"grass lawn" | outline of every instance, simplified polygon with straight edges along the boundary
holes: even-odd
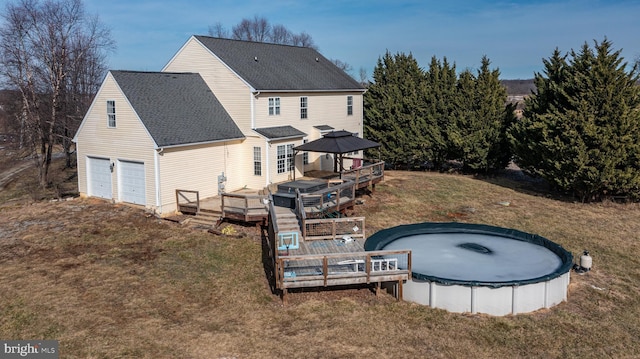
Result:
[[[456,314],[406,302],[396,302],[390,294],[377,297],[368,289],[291,293],[284,308],[278,296],[270,291],[263,264],[260,231],[250,227],[233,226],[240,236],[218,236],[158,219],[141,210],[90,199],[52,202],[35,200],[29,196],[8,196],[7,191],[20,191],[19,183],[7,187],[0,203],[0,339],[59,339],[62,358],[476,358],[640,358],[640,207],[636,204],[581,204],[532,191],[528,182],[517,182],[502,178],[477,179],[466,176],[390,171],[371,197],[356,208],[357,215],[367,216],[367,234],[398,224],[428,221],[460,221],[509,227],[541,235],[565,247],[578,257],[585,248],[593,255],[593,271],[582,275],[572,273],[568,301],[551,309],[523,315],[500,317]]]

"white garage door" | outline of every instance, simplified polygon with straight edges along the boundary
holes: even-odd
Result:
[[[125,202],[144,205],[146,204],[145,191],[145,176],[144,163],[139,162],[119,161],[119,176],[120,200]]]
[[[110,167],[110,160],[101,158],[88,157],[87,162],[88,171],[87,169],[88,176],[87,180],[88,184],[88,195],[91,196],[112,199],[112,175]]]

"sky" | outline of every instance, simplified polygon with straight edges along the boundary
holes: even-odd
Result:
[[[387,52],[412,54],[422,68],[427,68],[433,56],[441,60],[445,58],[459,70],[478,70],[484,54],[490,59],[492,69],[499,68],[501,79],[527,79],[543,71],[543,60],[550,57],[556,47],[563,53],[607,38],[629,63],[640,58],[640,0],[572,0],[562,1],[540,0],[519,1],[511,0],[354,0],[344,1],[332,0],[314,1],[292,0],[110,0],[84,0],[87,12],[97,16],[110,30],[118,49],[108,57],[109,68],[119,70],[160,71],[192,35],[207,35],[209,26],[220,23],[229,30],[244,18],[265,17],[272,25],[281,24],[294,33],[307,32],[326,58],[342,60],[352,67],[351,75],[359,80],[362,68],[370,78],[378,60]]]

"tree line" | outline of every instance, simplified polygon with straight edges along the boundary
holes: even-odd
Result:
[[[74,151],[71,141],[101,82],[106,70],[106,55],[115,45],[108,30],[94,17],[87,15],[81,0],[47,1],[21,0],[14,3],[8,3],[2,16],[4,21],[0,29],[0,75],[5,86],[11,90],[8,94],[12,97],[6,109],[9,114],[11,124],[19,136],[21,146],[29,149],[38,165],[40,184],[44,187],[49,185],[49,170],[54,151],[61,147],[66,159],[67,166],[73,166]]]
[[[516,120],[513,114],[513,105],[506,102],[506,91],[499,81],[499,69],[490,69],[489,59],[484,57],[480,68],[474,73],[467,69],[456,75],[455,67],[445,59],[441,61],[433,57],[427,69],[422,70],[411,54],[386,54],[380,58],[374,71],[374,80],[364,97],[365,136],[382,144],[379,153],[380,157],[394,167],[407,168],[425,167],[441,170],[451,163],[458,164],[465,172],[484,173],[502,169],[512,160],[528,173],[545,179],[558,190],[572,195],[584,201],[600,200],[617,196],[633,200],[640,200],[640,95],[638,62],[632,65],[625,62],[620,50],[615,51],[607,38],[591,47],[586,43],[577,51],[572,50],[563,55],[558,48],[544,62],[544,71],[534,75],[535,91],[526,99],[523,118]]]
[[[468,69],[457,74],[455,64],[451,64],[445,57],[442,61],[433,57],[427,69],[423,70],[412,55],[400,53],[393,55],[388,52],[378,61],[373,73],[373,80],[364,96],[365,136],[380,143],[379,155],[394,168],[414,168],[419,167],[440,170],[453,163],[460,165],[464,171],[487,172],[504,168],[512,157],[507,137],[507,130],[515,120],[512,106],[506,104],[506,90],[499,80],[499,70],[490,68],[490,61],[486,56],[482,58],[481,67],[475,73]]]

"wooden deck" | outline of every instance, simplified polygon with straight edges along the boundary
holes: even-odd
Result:
[[[391,282],[396,284],[396,297],[402,299],[402,284],[411,277],[411,252],[406,250],[394,251],[364,251],[364,218],[345,218],[313,219],[309,220],[312,229],[308,229],[304,217],[301,221],[304,231],[309,233],[304,236],[298,231],[283,231],[277,216],[284,211],[270,203],[270,217],[268,229],[269,237],[269,244],[272,249],[276,287],[282,291],[282,298],[285,303],[288,290],[294,288],[322,287],[352,285],[366,285],[375,284],[377,293],[382,283]],[[294,211],[287,209],[286,215],[290,216]]]

